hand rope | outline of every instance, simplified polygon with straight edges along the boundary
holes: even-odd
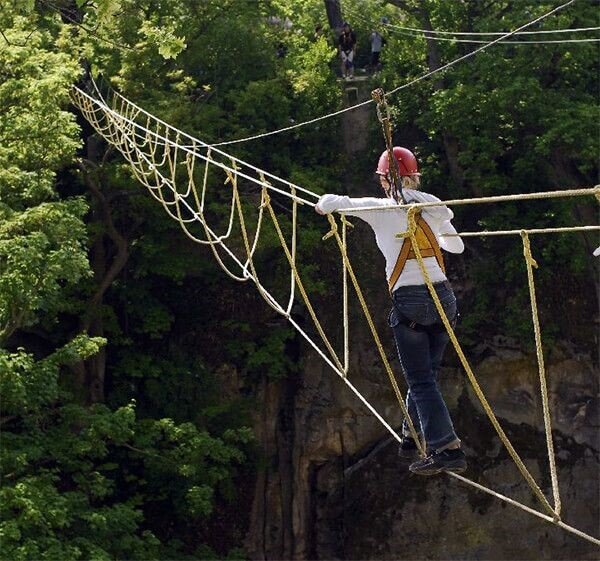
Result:
[[[600,226],[592,225],[583,226],[564,227],[520,230],[508,230],[490,231],[486,230],[482,231],[462,232],[454,234],[441,234],[441,237],[483,237],[509,235],[521,235],[522,232],[526,232],[528,235],[535,234],[558,233],[564,233],[582,231],[596,231],[600,230]]]
[[[384,212],[402,209],[408,209],[413,207],[420,208],[443,206],[459,206],[471,204],[493,203],[515,201],[588,196],[593,195],[600,199],[600,184],[590,187],[552,191],[513,194],[471,198],[456,199],[417,203],[403,204],[385,206],[361,207],[360,212],[377,211]],[[356,208],[341,208],[336,211],[342,214],[356,211]]]

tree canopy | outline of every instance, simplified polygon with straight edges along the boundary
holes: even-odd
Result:
[[[300,370],[299,344],[292,330],[281,324],[250,288],[227,282],[205,252],[183,238],[156,203],[145,196],[125,163],[69,105],[69,88],[92,75],[106,81],[151,113],[189,133],[212,142],[265,132],[340,109],[345,101],[335,76],[338,67],[334,30],[315,38],[315,26],[327,22],[324,0],[16,0],[0,7],[0,376],[2,438],[0,442],[0,557],[7,560],[160,559],[240,558],[250,510],[252,483],[264,460],[250,429],[258,387],[262,381],[294,378]],[[436,78],[400,91],[392,100],[396,143],[416,147],[427,188],[444,199],[589,186],[598,179],[598,43],[496,46]],[[383,147],[375,117],[369,132],[369,151],[354,158],[345,154],[339,118],[232,148],[232,153],[317,192],[338,192],[370,185],[373,163]],[[452,275],[466,277],[464,338],[472,344],[500,329],[521,338],[530,335],[521,248],[507,240],[468,241],[469,262],[456,261]],[[367,33],[385,17],[409,27],[472,31],[509,30],[554,6],[546,1],[348,1],[347,19],[356,13],[360,48],[368,49]],[[558,236],[539,245],[542,290],[554,295],[569,291],[581,300],[575,304],[548,298],[542,310],[547,336],[564,335],[589,352],[593,320],[585,295],[595,295],[596,266],[590,260],[591,239]],[[381,71],[371,82],[390,90],[475,47],[396,34],[388,27]],[[587,203],[559,202],[456,209],[462,229],[568,226],[596,213]],[[324,224],[307,215],[300,246],[315,257],[301,269],[312,289],[322,292],[332,252],[319,246]],[[595,26],[595,5],[584,0],[553,17],[548,28]],[[284,263],[268,252],[277,245],[275,233],[266,231],[264,260],[277,283]],[[218,217],[226,201],[215,198],[210,210]]]

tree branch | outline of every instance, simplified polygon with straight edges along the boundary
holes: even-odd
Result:
[[[98,166],[87,160],[79,162],[79,166],[83,173],[86,184],[98,204],[106,234],[111,240],[117,249],[116,254],[108,270],[104,275],[96,291],[89,302],[90,309],[84,318],[82,324],[82,330],[88,332],[95,312],[105,293],[112,284],[125,265],[129,257],[129,241],[116,228],[112,216],[112,210],[109,202],[100,188],[96,177]],[[94,170],[90,171],[91,166]]]

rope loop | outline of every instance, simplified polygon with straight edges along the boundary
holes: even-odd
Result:
[[[263,172],[260,172],[259,174],[259,178],[262,185],[266,187],[271,187],[272,185],[266,178]]]
[[[267,185],[265,183],[262,188],[261,199],[261,203],[259,208],[263,209],[269,207],[271,199],[269,194]]]
[[[331,227],[330,231],[322,237],[323,242],[324,241],[332,237],[337,235],[338,231],[338,226],[336,221],[332,214],[328,214],[327,217]]]
[[[530,241],[527,230],[521,230],[520,234],[522,238],[523,242],[523,250],[524,256],[526,260],[532,267],[537,268],[539,267],[531,252]]]
[[[350,222],[348,220],[344,214],[341,214],[341,218],[340,219],[342,223],[346,226],[350,228],[354,228],[354,225]]]
[[[417,227],[416,215],[419,213],[419,208],[415,206],[411,206],[407,212],[407,230],[396,234],[395,237],[401,239],[412,237],[416,233]]]

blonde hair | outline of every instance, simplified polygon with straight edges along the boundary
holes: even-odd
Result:
[[[402,187],[407,189],[416,190],[420,188],[420,175],[414,175],[412,176],[402,176]]]

